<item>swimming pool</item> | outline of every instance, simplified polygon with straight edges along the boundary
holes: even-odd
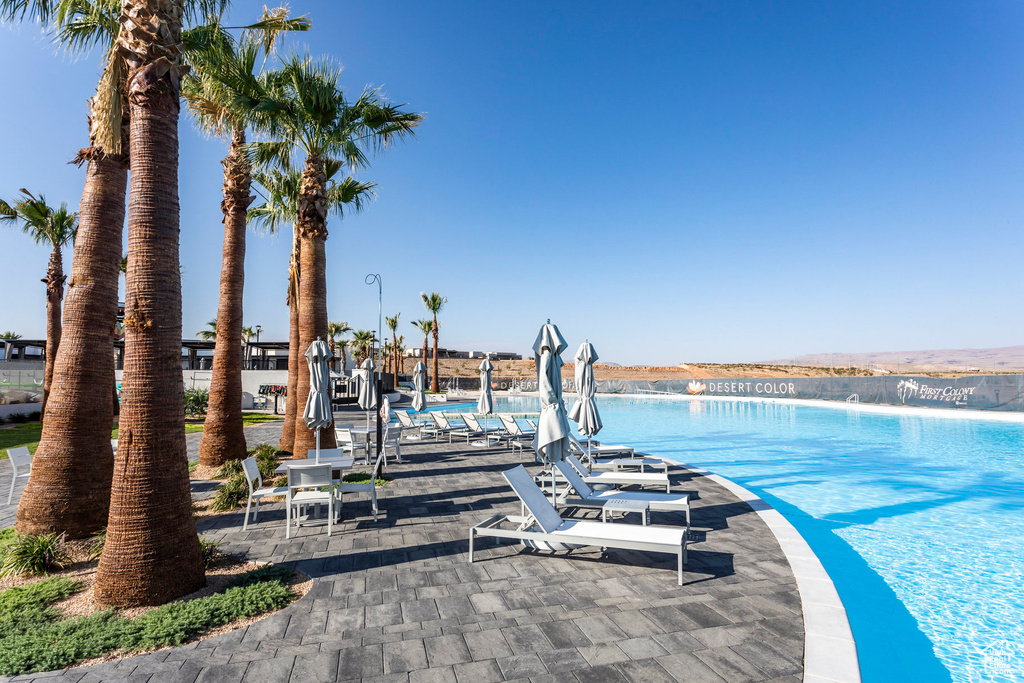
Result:
[[[627,443],[648,452],[709,469],[751,489],[782,512],[810,544],[832,578],[846,606],[857,645],[863,679],[867,683],[919,681],[1024,681],[1024,422],[965,418],[752,400],[663,399],[599,396],[598,403],[605,427],[598,437],[605,443]],[[540,405],[535,397],[496,397],[496,412],[536,412]],[[475,405],[447,405],[445,411],[475,410]]]

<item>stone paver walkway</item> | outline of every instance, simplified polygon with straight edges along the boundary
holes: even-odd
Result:
[[[292,606],[251,626],[193,644],[102,665],[22,677],[15,680],[197,682],[378,680],[383,681],[483,683],[507,680],[558,681],[708,681],[796,683],[802,679],[803,629],[800,599],[791,570],[770,531],[750,508],[714,482],[684,470],[673,471],[674,489],[692,493],[693,535],[684,587],[676,586],[675,556],[586,548],[569,554],[528,551],[516,544],[483,545],[475,564],[467,563],[469,527],[496,512],[519,514],[519,503],[499,473],[523,460],[505,449],[429,443],[403,445],[404,464],[387,468],[394,481],[379,491],[381,517],[374,523],[366,497],[346,498],[343,521],[328,539],[324,527],[305,527],[286,541],[281,503],[263,508],[258,522],[243,533],[240,512],[203,521],[200,531],[223,542],[225,551],[294,566],[315,578],[311,592]],[[247,441],[277,443],[280,422],[247,429]],[[652,524],[681,524],[682,515],[652,512]],[[598,514],[576,512],[573,516],[595,518]]]

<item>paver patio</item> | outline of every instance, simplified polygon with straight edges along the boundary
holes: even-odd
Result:
[[[224,550],[255,560],[290,564],[315,578],[311,593],[284,610],[251,626],[185,646],[90,667],[17,677],[19,681],[307,681],[379,680],[384,681],[484,683],[507,680],[558,681],[766,681],[794,683],[801,680],[804,635],[800,599],[790,567],[770,531],[751,509],[713,481],[681,469],[672,470],[673,489],[691,493],[693,532],[684,587],[676,586],[675,556],[586,548],[568,554],[528,551],[517,545],[480,543],[477,563],[468,564],[468,528],[496,512],[519,514],[519,503],[499,473],[525,460],[502,448],[412,442],[403,444],[403,464],[387,468],[394,481],[378,491],[381,515],[374,524],[366,496],[346,497],[343,520],[329,540],[323,527],[305,527],[286,541],[283,504],[261,506],[259,521],[243,533],[241,512],[203,520],[199,531],[224,542]],[[247,428],[249,446],[262,441],[277,444],[280,422]],[[652,524],[681,524],[683,515],[653,512]],[[0,512],[1,525],[12,524],[16,503]],[[0,490],[9,485],[10,468],[0,464]],[[195,458],[199,434],[189,435],[190,453]],[[363,413],[339,415],[339,421],[357,421]],[[576,517],[598,518],[598,512],[575,512]]]

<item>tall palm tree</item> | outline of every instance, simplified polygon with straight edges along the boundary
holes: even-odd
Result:
[[[108,441],[115,411],[109,397],[115,386],[115,364],[96,361],[111,354],[118,307],[118,276],[121,257],[129,157],[129,108],[127,104],[127,63],[117,41],[119,35],[127,36],[131,28],[120,23],[121,0],[0,0],[0,21],[19,22],[27,20],[40,23],[68,52],[85,53],[97,48],[105,52],[104,65],[94,96],[88,101],[88,146],[78,152],[74,162],[86,166],[85,184],[79,206],[79,223],[62,324],[62,343],[57,350],[45,421],[29,481],[18,506],[17,529],[24,533],[59,532],[73,539],[90,535],[107,524],[114,457]],[[184,15],[189,22],[224,10],[227,0],[183,0]]]
[[[333,356],[337,359],[337,351],[339,350],[338,339],[342,336],[351,332],[352,329],[347,322],[328,322],[328,339],[329,347]],[[341,363],[341,371],[344,372],[346,363],[345,350],[346,345],[342,342],[340,349],[342,354]]]
[[[438,347],[439,325],[437,316],[447,302],[447,298],[442,296],[436,292],[432,292],[429,296],[425,292],[421,292],[421,298],[427,310],[432,313],[432,324],[431,331],[433,338],[433,373],[431,381],[431,392],[437,393],[439,391],[438,374]]]
[[[66,277],[63,270],[62,248],[74,239],[77,226],[77,214],[70,212],[66,203],[62,203],[59,208],[50,207],[43,196],[36,197],[23,188],[21,197],[12,204],[0,199],[0,223],[21,222],[25,233],[30,235],[39,244],[49,245],[51,250],[46,277],[41,280],[46,284],[47,314],[47,325],[42,410],[44,422],[48,397],[52,383],[54,364],[61,337],[61,307]]]
[[[208,329],[203,329],[196,333],[196,337],[203,341],[214,341],[218,338],[217,323],[217,318],[207,321],[206,325]]]
[[[242,73],[236,82],[240,105],[252,111],[261,125],[276,141],[251,144],[253,158],[260,164],[274,164],[283,169],[292,169],[292,157],[297,153],[304,158],[296,223],[300,241],[299,316],[299,354],[303,355],[311,342],[327,337],[326,286],[326,249],[328,208],[326,203],[328,167],[346,162],[353,168],[368,165],[367,148],[378,150],[411,133],[422,117],[385,103],[376,91],[365,91],[355,102],[349,103],[338,86],[340,68],[328,60],[315,61],[307,57],[295,56],[285,62],[280,71],[262,79],[251,79]],[[315,433],[296,419],[293,452],[303,454],[315,445]],[[299,372],[296,394],[296,404],[304,404],[309,391],[309,374]],[[327,430],[328,447],[334,447],[333,431]]]
[[[290,260],[287,296],[290,318],[286,411],[279,448],[284,452],[293,453],[294,435],[297,413],[297,385],[300,372],[299,327],[300,240],[296,223],[301,185],[301,174],[295,170],[269,169],[253,173],[258,186],[257,191],[263,196],[264,202],[249,209],[249,221],[268,232],[276,234],[287,222],[292,225],[292,248]],[[345,210],[360,212],[374,198],[375,183],[356,180],[350,176],[337,183],[333,178],[341,169],[341,165],[334,163],[327,166],[327,187],[324,205],[329,214],[343,217]]]
[[[428,341],[433,329],[433,319],[421,319],[411,322],[424,336],[421,359],[425,364],[427,357]]]
[[[130,116],[130,165],[128,260],[125,300],[125,356],[118,452],[114,470],[106,538],[97,571],[94,595],[99,602],[116,607],[162,604],[205,586],[203,558],[192,514],[184,430],[184,400],[180,361],[182,299],[179,264],[178,143],[179,83],[187,68],[182,57],[182,21],[180,0],[124,0],[121,18],[123,30],[117,46],[126,61]]]
[[[397,330],[399,322],[400,312],[391,317],[385,317],[385,322],[388,328],[392,333],[391,353],[392,363],[393,385],[397,391],[398,383],[398,347]]]
[[[192,68],[183,84],[183,96],[198,127],[202,132],[230,140],[228,153],[222,162],[224,170],[222,210],[224,227],[223,253],[218,310],[218,321],[227,334],[215,345],[208,408],[198,459],[203,465],[218,466],[229,460],[240,460],[246,458],[246,445],[243,426],[241,369],[249,362],[248,341],[255,336],[252,330],[242,326],[243,310],[245,243],[248,207],[256,197],[249,192],[253,179],[251,165],[241,149],[246,142],[249,111],[237,108],[221,77],[226,72],[242,71],[258,75],[264,68],[281,33],[290,30],[307,30],[311,24],[307,18],[289,19],[286,7],[271,11],[266,8],[258,28],[250,28],[237,40],[214,24],[208,29],[217,36],[210,49],[196,55],[190,60]],[[244,342],[240,345],[231,342],[240,335]]]
[[[361,365],[364,360],[372,354],[373,345],[375,341],[375,332],[368,330],[358,330],[353,333],[353,338],[351,343],[357,354],[357,358],[356,363]]]
[[[404,374],[405,349],[404,342],[405,340],[404,335],[398,335],[396,343],[396,349],[400,374]]]

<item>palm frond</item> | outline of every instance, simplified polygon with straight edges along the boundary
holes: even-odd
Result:
[[[56,41],[64,48],[73,53],[84,53],[98,46],[109,51],[116,40],[120,27],[119,19],[121,8],[120,0],[59,0],[54,21],[57,29]]]
[[[51,21],[61,0],[0,0],[0,23],[14,23],[21,22],[27,17],[32,21],[45,25]]]

